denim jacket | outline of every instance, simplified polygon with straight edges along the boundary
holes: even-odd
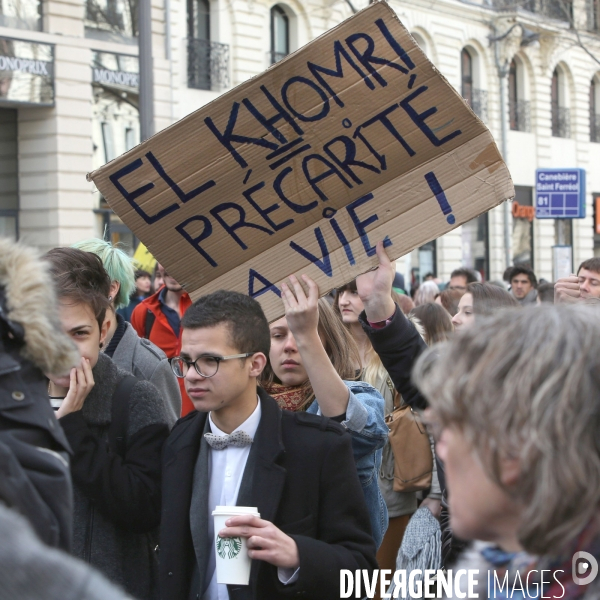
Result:
[[[384,399],[378,391],[366,382],[358,381],[344,381],[350,392],[349,400],[345,419],[341,424],[352,434],[352,445],[355,462],[369,512],[373,532],[373,536],[378,549],[388,526],[388,514],[386,505],[379,489],[378,480],[378,475],[382,459],[382,450],[387,440],[389,431],[384,419]],[[321,414],[317,398],[306,411],[315,414]]]

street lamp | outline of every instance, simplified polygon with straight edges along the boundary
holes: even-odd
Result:
[[[489,42],[494,44],[494,53],[496,66],[499,80],[501,128],[501,150],[504,161],[508,163],[508,146],[507,142],[508,132],[508,123],[506,107],[507,103],[507,92],[506,79],[510,69],[510,63],[507,58],[501,63],[499,49],[499,42],[507,38],[517,26],[521,29],[521,39],[520,46],[524,47],[536,42],[539,40],[539,34],[528,29],[518,22],[514,24],[506,31],[502,34],[498,35],[497,29],[495,23],[491,22],[489,25],[494,35],[489,36]],[[504,203],[504,233],[505,265],[507,268],[510,264],[511,252],[510,211],[508,203]]]

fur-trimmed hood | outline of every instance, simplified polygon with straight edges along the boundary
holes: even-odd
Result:
[[[38,250],[0,238],[0,288],[3,288],[6,304],[7,318],[24,329],[24,344],[21,350],[21,356],[30,360],[43,372],[61,375],[67,373],[79,360],[79,354],[74,344],[62,330],[57,309],[56,294],[46,265],[40,260]]]

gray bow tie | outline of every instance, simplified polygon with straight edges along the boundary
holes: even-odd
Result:
[[[210,433],[205,433],[204,436],[208,444],[215,450],[221,450],[227,448],[228,446],[243,447],[252,444],[253,438],[244,431],[238,431],[228,435],[217,435]]]

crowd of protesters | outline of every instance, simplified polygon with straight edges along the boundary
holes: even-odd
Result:
[[[39,256],[33,250],[0,239],[0,556],[0,599],[273,600],[294,597],[329,600],[340,598],[340,571],[372,573],[377,569],[474,569],[527,582],[488,597],[511,598],[550,597],[584,600],[600,599],[600,579],[581,579],[572,560],[576,552],[600,561],[600,258],[585,260],[574,275],[554,282],[540,281],[527,265],[511,266],[501,282],[485,282],[474,269],[457,268],[446,283],[431,275],[408,292],[380,242],[377,246],[378,266],[322,298],[316,283],[304,274],[281,285],[284,316],[269,324],[256,299],[222,290],[194,301],[160,263],[153,273],[136,269],[126,252],[95,238]],[[214,534],[246,538],[252,565],[249,585],[227,585],[217,582]],[[234,516],[216,533],[212,513],[216,506],[256,506],[259,515]],[[422,442],[402,455],[395,428],[402,418],[416,426]],[[405,476],[407,464],[425,461],[425,472],[414,478]],[[486,576],[479,577],[480,597],[487,597]]]

